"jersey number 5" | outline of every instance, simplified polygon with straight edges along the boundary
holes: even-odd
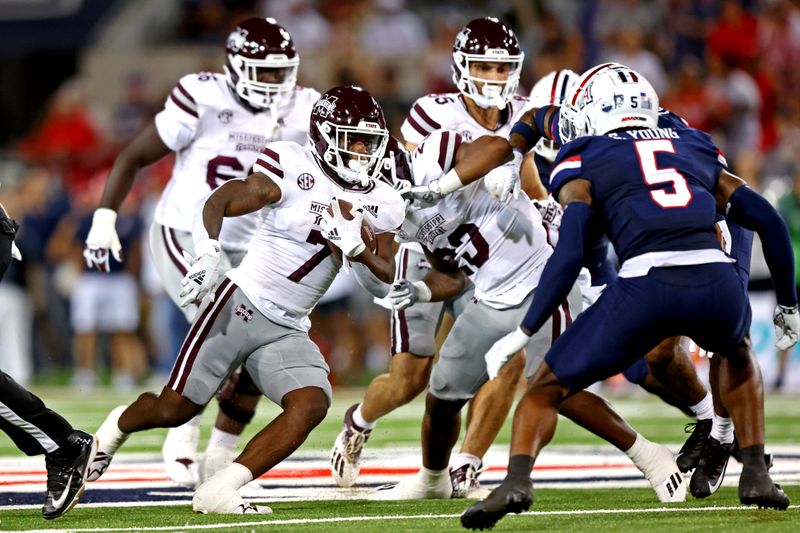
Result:
[[[656,152],[676,153],[672,141],[665,139],[651,140],[636,141],[635,144],[644,180],[650,188],[650,196],[655,203],[664,208],[679,208],[686,207],[692,199],[692,194],[684,176],[674,168],[658,168],[656,164]],[[660,185],[668,182],[672,188],[652,188],[656,185]]]

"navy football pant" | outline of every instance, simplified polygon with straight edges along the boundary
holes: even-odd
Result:
[[[544,359],[549,367],[562,383],[572,390],[580,390],[594,383],[624,371],[666,338],[681,335],[689,337],[706,350],[723,354],[730,353],[742,342],[749,317],[749,307],[741,280],[733,266],[727,263],[713,263],[704,265],[651,269],[647,276],[632,278],[620,278],[608,286],[596,303],[578,317],[574,323],[559,337]]]

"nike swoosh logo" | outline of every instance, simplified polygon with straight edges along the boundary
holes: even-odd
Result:
[[[711,494],[715,493],[721,484],[724,477],[725,471],[724,469],[721,474],[718,478],[716,483],[712,484],[711,482],[708,482],[708,486]]]
[[[53,499],[53,507],[57,509],[61,509],[65,503],[68,495],[74,473],[72,472],[67,482],[66,486],[61,495],[58,499]]]

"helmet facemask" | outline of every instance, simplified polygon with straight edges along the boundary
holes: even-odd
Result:
[[[381,170],[379,163],[384,155],[389,136],[388,131],[376,123],[361,120],[358,126],[337,125],[326,121],[318,125],[318,130],[327,143],[327,148],[322,159],[327,166],[346,182],[365,186],[369,184]],[[363,146],[363,151],[353,150],[354,143]]]
[[[485,54],[469,54],[459,51],[454,52],[453,80],[461,93],[470,98],[480,107],[486,109],[495,107],[501,110],[505,108],[512,96],[516,93],[521,73],[524,54],[510,55],[506,49],[488,49]],[[506,80],[487,79],[472,75],[470,68],[473,63],[509,63],[509,71]],[[481,89],[477,88],[480,83]]]
[[[255,108],[260,109],[270,109],[274,111],[287,103],[296,84],[299,58],[296,54],[292,59],[283,54],[270,54],[264,59],[256,59],[228,54],[228,62],[225,67],[226,73],[231,81],[237,94],[245,101]],[[258,80],[258,75],[262,70],[279,71],[274,73],[280,81],[272,82],[263,82]]]

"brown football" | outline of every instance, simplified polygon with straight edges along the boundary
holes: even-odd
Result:
[[[366,215],[362,220],[361,231],[362,240],[374,254],[377,250],[377,242],[374,230]],[[342,199],[337,199],[343,217],[347,220],[353,220],[355,212],[352,203]],[[340,249],[328,240],[327,244],[334,256],[341,259],[342,254]],[[330,205],[327,209],[328,214],[333,214],[333,208]]]

